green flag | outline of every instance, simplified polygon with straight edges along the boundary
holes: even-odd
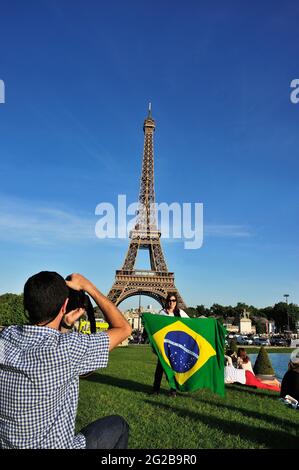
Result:
[[[145,313],[142,316],[142,322],[148,335],[151,344],[157,354],[165,372],[170,386],[180,391],[194,391],[200,388],[208,388],[219,395],[224,396],[224,345],[226,330],[216,319],[208,318],[192,318],[170,317],[166,315],[161,315]]]

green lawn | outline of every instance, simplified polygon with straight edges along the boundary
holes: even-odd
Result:
[[[149,346],[130,346],[125,348],[119,348],[113,351],[110,356],[109,366],[80,381],[80,392],[77,422],[77,430],[94,420],[110,414],[120,414],[129,422],[130,430],[129,448],[138,449],[214,448],[298,448],[299,411],[288,408],[279,402],[277,393],[236,385],[226,386],[226,398],[221,398],[206,389],[191,393],[181,393],[174,397],[167,396],[168,384],[163,377],[161,394],[157,397],[147,394],[151,389],[156,363],[156,359]]]

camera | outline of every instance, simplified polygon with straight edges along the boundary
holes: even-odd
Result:
[[[68,296],[69,300],[68,302],[66,311],[67,313],[71,311],[80,308],[84,308],[87,312],[90,303],[91,303],[88,295],[82,290],[78,291],[68,287],[69,292]]]
[[[88,320],[90,323],[90,329],[91,333],[96,333],[96,325],[94,311],[91,301],[88,295],[82,290],[78,291],[68,287],[69,292],[68,297],[69,299],[66,310],[66,313],[76,309],[81,308],[85,309],[87,314]]]

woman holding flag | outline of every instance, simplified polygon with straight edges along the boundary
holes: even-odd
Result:
[[[175,293],[168,293],[165,303],[165,308],[160,311],[158,315],[164,315],[180,317],[185,318],[189,318],[185,311],[179,308],[177,304],[177,297]],[[155,373],[154,380],[153,388],[151,394],[159,394],[160,390],[161,383],[163,375],[163,368],[158,357],[158,360]],[[171,396],[176,396],[176,389],[171,388],[169,394]]]

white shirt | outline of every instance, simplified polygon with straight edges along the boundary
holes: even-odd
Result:
[[[157,314],[161,315],[165,315],[174,317],[174,313],[172,312],[168,313],[166,309],[163,309]],[[189,317],[184,310],[180,309],[179,308],[180,316],[180,317],[185,318],[189,318]]]
[[[228,384],[231,383],[237,382],[241,384],[246,384],[245,370],[243,369],[237,369],[233,366],[229,365],[224,367],[224,382]]]
[[[251,362],[250,360],[246,363],[243,362],[241,358],[238,358],[238,367],[243,369],[246,370],[250,371],[251,373],[255,375],[253,371]]]

